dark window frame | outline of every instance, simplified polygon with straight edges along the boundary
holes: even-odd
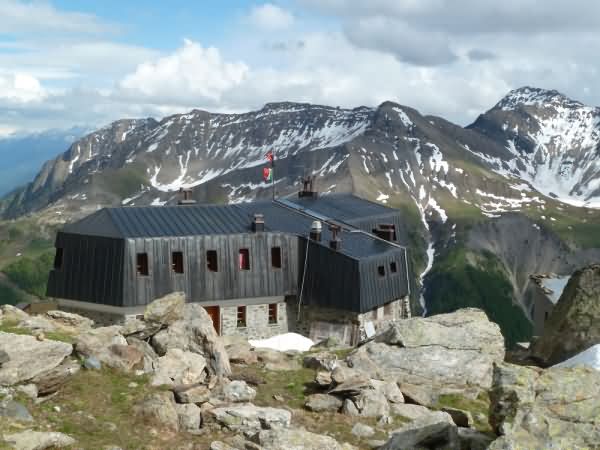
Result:
[[[63,269],[64,259],[64,249],[61,247],[57,247],[56,250],[53,265],[54,269],[59,270]]]
[[[379,265],[381,266],[378,266],[377,270],[379,277],[383,278],[386,275],[385,270],[385,266],[383,265]]]
[[[276,303],[270,303],[272,304],[268,304],[268,324],[270,325],[274,325],[278,324],[278,304]]]
[[[206,253],[206,267],[209,272],[218,272],[218,255],[217,250],[207,250]]]
[[[275,247],[271,247],[271,268],[274,269],[281,269],[282,267],[282,259],[281,257],[282,255],[280,246],[273,246]]]
[[[241,305],[237,307],[236,315],[237,313],[236,320],[236,327],[239,328],[245,328],[247,325],[247,314],[246,307],[245,305]]]
[[[394,274],[398,273],[397,266],[397,265],[396,261],[392,261],[391,263],[390,261],[390,273]]]
[[[250,253],[248,248],[240,248],[238,252],[238,269],[241,271],[249,271],[251,267],[250,260]]]
[[[178,274],[184,274],[184,263],[183,252],[181,251],[173,251],[171,254],[171,269],[173,273]]]
[[[149,276],[149,260],[147,252],[136,253],[136,272],[138,276]]]

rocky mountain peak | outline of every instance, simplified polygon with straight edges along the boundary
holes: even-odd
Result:
[[[493,108],[505,111],[512,111],[526,107],[544,109],[552,107],[575,108],[584,107],[582,103],[572,99],[555,90],[550,90],[539,88],[526,86],[512,90]]]

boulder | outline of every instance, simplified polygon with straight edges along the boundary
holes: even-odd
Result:
[[[458,436],[460,444],[460,449],[469,450],[486,450],[494,439],[488,434],[469,428],[458,427]]]
[[[392,323],[387,330],[353,352],[346,359],[350,367],[368,374],[374,378],[421,386],[433,392],[475,387],[485,391],[492,385],[492,363],[504,361],[504,339],[497,324],[489,321],[482,310],[467,308],[448,314],[442,314],[426,318],[417,317]]]
[[[33,333],[45,333],[57,331],[58,327],[56,323],[53,322],[49,319],[42,316],[28,316],[27,318],[19,322],[18,327],[24,329],[28,330]]]
[[[319,352],[321,353],[311,354],[304,357],[303,362],[304,367],[318,370],[322,370],[331,371],[335,369],[338,364],[338,359],[336,353],[323,352]]]
[[[176,387],[174,391],[175,397],[179,403],[193,403],[198,404],[206,402],[210,399],[211,393],[207,386],[203,384],[198,384],[196,385],[180,386]]]
[[[150,323],[158,324],[167,326],[170,325],[184,317],[185,293],[181,292],[174,292],[155,300],[146,307],[144,314],[144,321]]]
[[[579,353],[600,342],[600,265],[596,264],[584,268],[575,272],[570,279],[544,327],[543,334],[533,345],[531,350],[532,356],[540,361],[545,365],[553,365],[561,362]]]
[[[333,382],[337,385],[339,385],[350,379],[365,378],[365,379],[370,378],[363,373],[357,370],[350,368],[344,363],[339,363],[336,367],[331,373],[331,378]]]
[[[46,396],[55,393],[69,381],[80,369],[80,364],[70,358],[65,360],[61,364],[50,370],[37,375],[30,380],[37,388],[37,396]]]
[[[390,406],[384,394],[380,391],[372,389],[368,389],[361,392],[358,396],[345,400],[342,410],[343,413],[349,415],[365,417],[380,417],[389,415],[390,411]]]
[[[173,393],[166,391],[162,391],[147,395],[141,402],[134,406],[133,410],[135,414],[144,420],[167,428],[173,431],[179,431],[179,415],[176,408]]]
[[[321,387],[327,387],[331,386],[333,380],[332,379],[331,372],[325,371],[317,371],[317,372],[315,376],[315,383]]]
[[[180,431],[194,432],[199,430],[201,422],[201,416],[199,407],[192,403],[185,404],[175,404],[175,408],[178,414],[179,426]]]
[[[324,411],[335,412],[339,411],[342,406],[343,402],[341,399],[335,396],[326,394],[320,394],[316,393],[308,396],[305,406],[308,410],[315,412],[322,412]]]
[[[351,431],[351,433],[360,438],[365,438],[373,436],[375,434],[375,430],[371,427],[367,425],[360,423],[356,423],[353,427]]]
[[[0,367],[0,386],[5,385],[12,385],[24,382],[53,369],[63,362],[64,359],[72,353],[72,345],[67,343],[51,340],[38,341],[34,336],[21,335],[0,332],[0,351],[4,351],[8,356],[8,361],[4,362]]]
[[[223,394],[225,401],[232,402],[249,402],[253,400],[256,396],[256,390],[247,385],[246,381],[236,380],[237,381],[232,381],[223,387]]]
[[[140,351],[143,355],[143,370],[145,373],[149,373],[153,372],[154,368],[159,357],[151,346],[146,341],[136,338],[138,337],[128,336],[127,339],[128,344],[133,347]]]
[[[252,434],[264,429],[269,429],[281,427],[286,428],[290,427],[291,417],[291,412],[282,409],[267,407],[259,407],[249,403],[247,404],[231,405],[222,407],[214,408],[206,412],[206,423],[217,423],[231,431]]]
[[[104,365],[113,368],[121,370],[128,371],[142,366],[144,354],[136,348],[128,345],[127,341],[120,332],[121,328],[117,326],[110,326],[92,329],[85,331],[77,336],[75,344],[76,353],[83,358],[94,357]]]
[[[0,366],[2,366],[2,364],[8,362],[10,358],[7,352],[3,350],[0,350]]]
[[[333,437],[316,434],[302,429],[275,429],[273,430],[263,430],[258,433],[257,440],[262,450],[340,450],[356,450],[356,447],[348,444],[340,444]]]
[[[246,365],[255,364],[259,361],[256,353],[251,345],[246,341],[242,342],[236,342],[230,345],[226,346],[226,350],[228,354],[230,362],[236,364],[244,364]]]
[[[600,372],[586,367],[541,369],[517,366],[505,363],[494,367],[494,384],[490,392],[490,423],[497,432],[504,435],[491,444],[490,449],[529,448],[593,448],[600,440]]]
[[[159,355],[164,355],[169,349],[174,348],[201,354],[206,358],[209,371],[219,377],[228,377],[231,373],[229,358],[222,341],[215,331],[212,320],[206,311],[200,304],[189,303],[184,305],[184,319],[173,322],[167,329],[162,330],[152,337],[151,344]]]
[[[454,423],[459,427],[469,428],[473,426],[474,422],[473,418],[470,412],[461,409],[449,407],[444,407],[440,410],[447,413],[452,417]]]
[[[6,399],[0,400],[0,417],[6,418],[21,422],[32,422],[33,418],[25,406],[21,403],[13,400],[9,398],[4,398]]]
[[[406,424],[393,432],[390,440],[379,450],[400,450],[416,448],[439,449],[456,449],[460,447],[457,428],[448,413],[437,411]]]
[[[259,362],[263,365],[266,370],[276,371],[297,370],[301,368],[295,353],[289,352],[283,352],[276,350],[265,348],[256,348],[255,350]]]
[[[20,385],[16,387],[16,391],[23,394],[30,399],[35,400],[38,396],[39,390],[38,392],[38,387],[34,384],[28,384],[24,385]]]
[[[52,310],[47,312],[46,312],[45,316],[54,322],[62,326],[75,329],[86,329],[90,328],[94,325],[94,321],[86,317],[76,314],[58,310]]]
[[[206,360],[202,355],[174,348],[168,350],[165,356],[158,358],[155,369],[151,379],[151,385],[156,386],[165,385],[169,386],[192,385],[202,382],[206,376],[205,370],[206,366]]]
[[[83,361],[83,367],[89,370],[100,370],[102,366],[101,362],[95,357],[91,356],[86,358]]]
[[[436,404],[440,393],[440,389],[434,389],[433,386],[423,385],[417,385],[409,383],[401,383],[400,389],[406,401],[416,404],[430,407]]]
[[[162,329],[163,327],[162,323],[149,322],[133,317],[128,317],[125,322],[121,327],[121,334],[127,338],[136,338],[143,341],[150,338]]]
[[[43,432],[28,430],[3,436],[4,441],[9,445],[18,450],[40,450],[69,447],[75,444],[76,440],[65,434],[57,432]]]
[[[353,378],[347,378],[341,383],[337,384],[334,388],[329,391],[330,394],[334,394],[342,396],[347,397],[357,396],[366,389],[373,389],[371,381],[366,374],[359,374]]]
[[[29,318],[28,314],[20,309],[11,305],[5,304],[0,306],[0,312],[1,312],[0,316],[3,323],[17,324]]]
[[[404,403],[404,397],[397,383],[393,382],[376,380],[369,380],[374,389],[381,391],[387,400],[391,403]]]
[[[397,404],[392,404],[391,409],[394,414],[412,420],[419,419],[424,417],[432,413],[432,411],[424,406],[413,404],[399,403]]]

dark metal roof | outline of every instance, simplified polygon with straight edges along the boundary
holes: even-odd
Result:
[[[77,222],[66,226],[63,230],[66,233],[123,238],[148,238],[174,236],[187,236],[221,234],[234,234],[250,232],[253,216],[258,213],[263,214],[266,231],[278,231],[307,237],[313,220],[318,219],[325,221],[348,223],[353,219],[396,213],[392,209],[349,195],[329,195],[307,202],[297,199],[281,203],[277,201],[264,201],[227,205],[206,205],[127,207],[105,208]],[[340,252],[354,258],[363,258],[400,250],[398,246],[356,229],[350,226],[345,226],[339,235],[342,241]],[[321,244],[328,247],[331,236],[327,223],[323,223]],[[296,206],[300,203],[310,205],[311,209]]]

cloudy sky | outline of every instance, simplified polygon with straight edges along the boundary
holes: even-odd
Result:
[[[212,1],[72,0],[34,1],[0,0],[0,135],[74,126],[100,126],[123,117],[157,117],[198,108],[213,111],[237,112],[260,108],[266,102],[292,100],[350,107],[362,105],[375,106],[385,100],[393,100],[465,125],[494,104],[511,89],[525,85],[556,89],[587,104],[599,105],[600,3],[586,0],[289,0],[266,3],[247,1]]]

